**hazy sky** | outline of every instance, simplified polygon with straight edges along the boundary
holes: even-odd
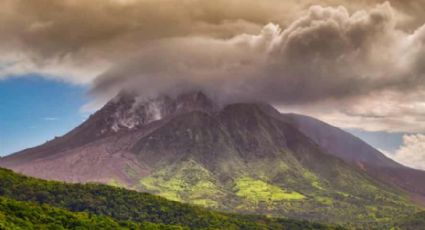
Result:
[[[143,97],[152,97],[163,93],[174,94],[193,89],[201,90],[223,101],[263,101],[271,103],[283,111],[298,112],[314,116],[337,126],[382,135],[380,139],[398,134],[398,148],[390,153],[399,161],[419,167],[425,167],[424,141],[425,123],[425,1],[403,0],[384,1],[374,0],[262,0],[90,0],[1,0],[0,5],[0,76],[2,89],[18,87],[11,83],[35,74],[54,83],[88,89],[91,98],[77,109],[70,105],[76,118],[78,111],[94,110],[122,89],[136,91]],[[16,95],[1,98],[0,105],[8,105],[0,118],[14,116],[17,110],[10,103],[28,92],[16,90]],[[2,143],[10,143],[18,141],[1,130]],[[40,88],[34,83],[35,90],[48,92],[49,88]],[[84,93],[74,99],[79,102]],[[26,130],[18,125],[14,129]]]

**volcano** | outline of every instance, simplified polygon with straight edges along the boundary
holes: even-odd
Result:
[[[393,161],[359,139],[337,128],[310,117],[294,114],[283,114],[266,103],[239,103],[223,105],[217,103],[201,92],[194,92],[172,97],[162,96],[152,99],[142,99],[132,93],[121,93],[79,126],[64,136],[56,138],[40,146],[16,153],[0,159],[0,166],[28,175],[46,179],[77,183],[98,182],[156,194],[172,200],[199,205],[224,211],[306,219],[337,223],[384,221],[404,214],[408,215],[418,210],[414,201],[420,201],[425,195],[425,172],[408,168]]]

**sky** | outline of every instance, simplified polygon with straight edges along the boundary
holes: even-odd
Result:
[[[0,85],[7,94],[1,93],[2,119],[9,120],[1,135],[3,143],[17,143],[13,135],[6,135],[20,119],[26,120],[16,103],[31,94],[64,97],[68,94],[75,94],[75,101],[62,102],[57,107],[34,97],[27,101],[40,118],[54,116],[57,109],[63,107],[61,119],[66,119],[65,111],[70,117],[58,127],[41,132],[34,138],[46,139],[75,125],[84,113],[93,112],[120,91],[132,91],[147,99],[163,94],[177,94],[190,90],[201,90],[225,103],[244,101],[261,101],[270,103],[283,112],[296,112],[313,116],[334,125],[348,130],[363,138],[396,160],[413,167],[425,169],[425,13],[425,2],[414,0],[286,0],[218,0],[214,1],[196,0],[31,0],[1,0],[0,8]],[[31,85],[35,90],[14,91],[29,81],[41,81]],[[43,105],[55,107],[50,115],[44,114]],[[6,153],[20,145],[3,144]],[[40,125],[40,119],[36,118],[32,126]],[[62,87],[59,94],[53,90]]]
[[[82,122],[87,116],[86,112],[81,112],[80,109],[87,101],[86,94],[87,88],[80,86],[76,86],[57,81],[47,80],[40,77],[31,75],[26,77],[14,78],[0,81],[0,156],[12,153],[29,147],[33,147],[53,138],[62,135]]]

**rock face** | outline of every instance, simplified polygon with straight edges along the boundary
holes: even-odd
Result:
[[[152,100],[142,101],[132,94],[120,94],[81,125],[66,135],[40,146],[17,153],[0,160],[0,165],[31,176],[71,182],[101,182],[161,195],[169,199],[196,204],[226,211],[249,213],[257,213],[334,222],[372,221],[386,221],[390,218],[414,212],[415,208],[408,198],[406,191],[423,194],[420,186],[416,191],[414,186],[405,185],[390,173],[405,170],[425,179],[422,172],[409,169],[390,160],[363,142],[338,129],[308,117],[290,114],[281,114],[268,104],[245,103],[220,106],[200,92],[181,95],[175,98],[164,96]]]

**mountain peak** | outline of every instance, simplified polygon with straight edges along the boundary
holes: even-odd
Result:
[[[202,111],[211,113],[219,109],[217,104],[203,93],[199,91],[186,93],[173,97],[166,95],[161,95],[155,98],[143,98],[134,93],[123,92],[119,94],[103,107],[100,111],[93,115],[94,117],[98,117],[106,123],[101,130],[102,133],[113,132],[117,132],[123,130],[130,130],[142,127],[153,122],[160,120],[167,117],[174,116],[178,114],[193,111]]]
[[[207,112],[213,112],[218,110],[219,108],[218,104],[211,99],[201,91],[193,91],[195,92],[185,93],[178,96],[177,96],[176,100],[177,106],[177,110],[185,110],[183,111],[191,110],[189,111],[197,110],[201,110]]]

